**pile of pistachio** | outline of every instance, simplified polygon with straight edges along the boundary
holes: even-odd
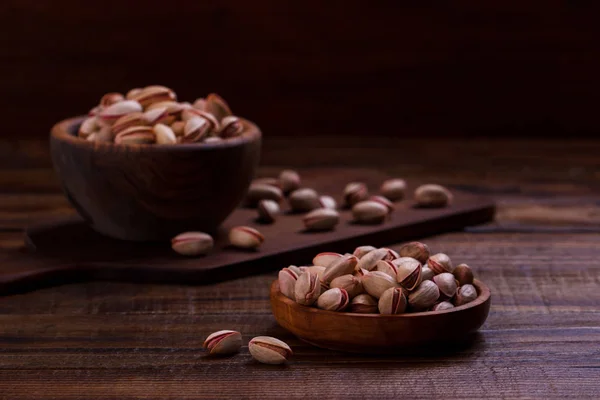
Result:
[[[156,85],[132,89],[125,95],[118,93],[107,93],[100,99],[100,103],[89,112],[88,116],[79,127],[78,136],[89,141],[122,144],[147,144],[206,143],[217,142],[240,135],[244,129],[241,120],[233,115],[227,103],[216,94],[210,94],[205,98],[197,98],[193,104],[188,102],[178,102],[176,93],[168,87]]]
[[[476,299],[478,294],[473,284],[474,276],[470,267],[466,264],[460,264],[455,267],[447,254],[440,253],[431,255],[428,246],[419,242],[410,242],[401,247],[398,252],[387,248],[375,248],[371,246],[363,246],[356,248],[353,254],[320,253],[313,260],[313,265],[304,267],[290,266],[281,270],[278,277],[282,294],[302,305],[313,306],[326,310],[360,313],[400,314],[410,312],[437,311],[449,309],[466,304]]]

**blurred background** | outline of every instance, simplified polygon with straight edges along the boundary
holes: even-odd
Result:
[[[77,0],[3,0],[0,5],[1,103],[4,111],[2,157],[8,157],[31,139],[46,138],[52,125],[62,118],[86,113],[104,93],[157,83],[172,87],[181,99],[191,101],[214,90],[228,100],[235,113],[252,119],[261,126],[266,136],[366,135],[408,138],[417,137],[594,137],[600,126],[597,110],[600,97],[600,55],[598,51],[600,3],[592,1],[506,1],[500,2],[460,1],[450,2],[381,0],[374,2],[313,0],[289,2],[276,0],[168,1],[125,1],[105,0],[99,3]]]

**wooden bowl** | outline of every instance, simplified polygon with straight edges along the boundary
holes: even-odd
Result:
[[[301,305],[283,295],[277,280],[272,284],[270,296],[273,314],[277,322],[302,340],[316,346],[336,350],[364,353],[388,353],[408,351],[435,345],[464,342],[484,323],[488,315],[491,300],[490,289],[480,281],[475,280],[474,284],[479,295],[477,299],[467,304],[449,310],[392,315],[364,314],[328,311]]]
[[[115,238],[140,241],[168,239],[181,232],[192,230],[213,232],[237,206],[243,198],[253,176],[260,157],[261,133],[257,126],[243,119],[244,131],[241,136],[218,143],[177,145],[148,145],[132,146],[90,142],[77,137],[76,133],[84,117],[78,117],[61,121],[52,128],[50,141],[53,164],[69,201],[96,231]]]

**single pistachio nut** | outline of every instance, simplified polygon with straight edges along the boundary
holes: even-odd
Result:
[[[395,279],[397,275],[398,270],[395,264],[388,260],[380,260],[376,263],[375,270],[376,271],[380,271],[385,273]]]
[[[378,305],[378,309],[381,314],[386,315],[401,314],[405,312],[407,305],[407,301],[406,297],[403,292],[402,288],[392,287],[384,291],[379,300]]]
[[[381,260],[387,259],[389,254],[388,250],[384,248],[375,249],[363,255],[360,259],[356,266],[357,270],[362,268],[368,271],[373,270],[376,266],[377,262]]]
[[[432,280],[435,275],[435,273],[425,264],[422,268],[421,276],[423,277],[421,279],[422,281],[427,280]]]
[[[324,208],[333,209],[333,210],[337,209],[337,203],[333,197],[326,195],[324,195],[319,197],[319,202],[321,207]]]
[[[311,211],[322,206],[319,202],[319,195],[314,189],[306,188],[297,189],[290,193],[288,201],[292,210],[298,212],[304,212]]]
[[[431,311],[441,311],[454,308],[455,306],[451,303],[447,301],[443,301],[434,305],[431,309]]]
[[[461,285],[457,290],[454,301],[455,306],[460,306],[468,303],[475,300],[478,296],[476,289],[473,285],[469,284]]]
[[[153,130],[156,136],[156,144],[176,144],[176,137],[174,133],[168,125],[160,124],[161,123],[154,125]]]
[[[155,124],[160,123],[168,124],[171,123],[171,117],[168,112],[168,107],[161,107],[157,108],[150,109],[144,112],[142,117],[145,124],[152,126]]]
[[[358,261],[356,257],[352,255],[344,255],[329,265],[325,270],[320,278],[323,283],[328,286],[334,278],[344,275],[352,273]]]
[[[206,98],[206,102],[204,108],[206,111],[214,115],[218,121],[222,120],[226,117],[232,115],[232,112],[229,106],[225,101],[225,100],[215,93],[210,93]]]
[[[260,220],[266,223],[270,223],[274,222],[276,218],[281,212],[280,208],[279,203],[273,200],[267,199],[263,199],[258,202],[257,209],[258,215]]]
[[[290,266],[279,271],[278,278],[280,290],[283,295],[291,299],[295,300],[295,286],[299,276],[298,272]]]
[[[327,290],[320,295],[317,301],[317,306],[318,308],[330,311],[342,311],[348,306],[349,302],[349,294],[345,289],[341,288],[332,288]]]
[[[335,278],[332,280],[329,286],[331,288],[340,288],[346,290],[350,298],[353,298],[359,294],[363,293],[364,289],[360,278],[357,277],[350,274],[346,274]]]
[[[194,108],[183,108],[181,112],[181,119],[185,121],[195,117],[201,117],[205,119],[210,122],[210,126],[211,128],[210,132],[215,134],[220,131],[220,124],[216,117],[212,114],[208,112],[199,110]]]
[[[259,336],[250,340],[248,347],[249,351],[254,359],[262,363],[269,364],[281,364],[287,361],[293,355],[291,348],[284,342],[275,338],[266,336]]]
[[[353,253],[359,260],[365,255],[370,252],[377,249],[373,246],[367,246],[360,246],[355,249]]]
[[[125,96],[126,100],[131,100],[138,94],[142,91],[142,88],[133,88],[127,92]]]
[[[210,121],[203,117],[197,116],[198,117],[193,117],[187,120],[184,127],[184,133],[182,139],[183,143],[191,143],[200,142],[206,137],[210,134],[212,127]]]
[[[312,259],[313,265],[327,267],[344,256],[341,254],[333,252],[323,252],[318,254]]]
[[[364,293],[358,295],[352,299],[350,306],[350,311],[354,313],[369,314],[378,312],[378,300],[368,294]]]
[[[180,137],[183,136],[184,132],[185,124],[187,124],[183,121],[176,121],[171,124],[171,128],[176,136],[176,137]]]
[[[452,273],[454,268],[452,263],[450,259],[446,254],[442,253],[438,253],[429,257],[427,264],[429,267],[436,275],[441,273],[446,272]]]
[[[345,188],[343,193],[344,203],[347,207],[352,207],[356,204],[364,200],[368,197],[368,191],[367,187],[364,183],[360,182],[352,182],[347,184]]]
[[[301,180],[300,175],[294,170],[287,169],[282,171],[279,175],[279,182],[282,189],[285,194],[289,193],[295,190],[300,188]]]
[[[213,248],[214,242],[213,238],[208,234],[201,232],[185,232],[174,237],[171,241],[171,245],[174,251],[182,255],[191,256],[203,255],[209,252]]]
[[[151,144],[155,143],[156,138],[152,127],[146,126],[132,126],[122,131],[115,136],[114,142],[117,144],[140,145],[147,144]]]
[[[466,264],[462,263],[457,266],[452,272],[459,285],[460,286],[468,284],[472,284],[474,280],[474,275],[472,269]]]
[[[352,208],[352,212],[354,219],[357,223],[368,224],[379,224],[383,222],[388,214],[388,209],[383,205],[377,202],[371,201],[362,201],[355,204]]]
[[[249,188],[247,192],[245,202],[248,206],[253,207],[257,205],[260,200],[272,200],[278,203],[280,203],[283,198],[283,194],[280,188],[269,185],[261,183],[252,183]]]
[[[298,276],[304,271],[299,267],[294,265],[289,265],[291,266],[286,267],[290,270],[296,273],[297,277]]]
[[[99,119],[103,124],[107,125],[111,125],[117,120],[124,115],[135,112],[142,112],[142,107],[137,101],[131,100],[125,100],[120,102],[116,103],[102,109],[98,115]]]
[[[153,110],[166,108],[167,112],[167,117],[159,121],[166,124],[171,124],[182,117],[182,114],[186,107],[180,103],[173,101],[160,101],[162,102],[157,102],[150,105],[145,109],[146,113]]]
[[[257,230],[253,228],[246,226],[238,226],[233,228],[229,232],[229,240],[231,244],[235,247],[246,249],[254,249],[259,247],[264,241],[264,236]]]
[[[100,128],[97,124],[97,117],[93,116],[85,119],[79,127],[78,136],[84,139],[85,139],[93,133],[97,131]]]
[[[433,184],[426,184],[418,187],[415,191],[414,195],[416,203],[419,207],[430,208],[444,207],[448,205],[452,202],[453,196],[449,190],[441,185]]]
[[[445,272],[434,276],[432,280],[438,287],[440,292],[440,299],[444,300],[452,298],[456,293],[458,286],[457,282],[453,274]]]
[[[206,103],[206,99],[204,98],[197,98],[192,105],[192,107],[200,110],[205,111]]]
[[[380,298],[384,291],[390,288],[399,286],[394,278],[383,272],[379,271],[371,271],[362,278],[362,283],[365,291],[372,296],[378,299]]]
[[[422,279],[422,267],[421,263],[417,260],[413,258],[409,257],[402,257],[393,261],[393,262],[397,267],[397,273],[396,278],[398,283],[407,290],[413,290],[421,283]]]
[[[435,283],[429,280],[427,280],[422,282],[414,291],[410,293],[408,297],[408,301],[411,307],[415,310],[420,311],[425,310],[431,307],[439,300],[440,294],[438,287]]]
[[[122,116],[119,118],[112,124],[111,128],[112,134],[116,136],[119,133],[123,131],[128,128],[136,126],[145,126],[149,125],[144,118],[144,114],[140,112],[133,112]]]
[[[388,211],[388,213],[392,213],[395,209],[394,205],[391,201],[386,198],[382,196],[374,195],[375,196],[371,196],[367,199],[370,201],[373,201],[381,204],[385,206]]]
[[[334,228],[339,222],[340,217],[338,212],[335,210],[324,208],[318,208],[313,210],[307,214],[303,217],[303,221],[305,228],[309,231],[321,231],[330,230]]]
[[[162,86],[156,85],[148,86],[139,91],[132,95],[132,99],[139,103],[145,108],[155,103],[166,101],[176,101],[176,95],[174,91],[169,88]]]
[[[100,100],[100,101],[99,105],[102,107],[106,107],[124,100],[124,96],[120,93],[115,92],[111,92],[104,95]]]
[[[203,345],[210,355],[226,355],[238,353],[242,345],[242,337],[240,332],[231,330],[222,330],[210,334],[206,339]]]
[[[223,139],[219,137],[213,136],[209,137],[208,137],[203,140],[203,143],[218,143],[223,141]]]
[[[400,200],[405,196],[406,187],[406,183],[403,179],[395,178],[384,181],[380,188],[380,193],[385,197],[391,201],[395,201]]]
[[[426,263],[430,255],[429,247],[425,244],[420,242],[410,242],[403,245],[399,250],[399,257],[409,257],[413,258],[417,260],[422,264]]]
[[[296,302],[302,305],[309,306],[313,305],[317,300],[321,292],[321,286],[318,274],[313,271],[304,271],[298,278],[294,290],[294,295]]]
[[[244,128],[243,124],[240,118],[232,115],[233,116],[227,116],[222,119],[220,125],[219,136],[223,138],[230,138],[239,136],[243,132]]]

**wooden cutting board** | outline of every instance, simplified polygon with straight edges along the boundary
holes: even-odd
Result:
[[[383,246],[483,223],[494,219],[495,205],[490,199],[453,190],[454,202],[450,207],[435,209],[415,209],[411,193],[421,182],[409,182],[408,199],[397,203],[390,219],[379,225],[361,225],[353,224],[350,210],[341,210],[341,221],[334,231],[311,233],[304,231],[301,214],[285,213],[273,224],[265,225],[256,221],[256,210],[239,208],[225,222],[215,238],[215,249],[211,254],[197,258],[182,257],[172,251],[169,243],[141,243],[121,241],[102,236],[91,229],[78,217],[43,223],[27,229],[25,239],[27,250],[21,258],[0,266],[0,292],[20,291],[78,280],[94,279],[124,281],[193,284],[203,284],[281,268],[290,264],[309,265],[314,255],[322,251],[352,252],[355,247],[361,245]],[[343,169],[323,169],[303,172],[304,187],[313,187],[323,194],[333,195],[339,200],[341,191],[349,179],[366,182],[370,188],[377,188],[388,176],[375,170],[360,170],[350,173]],[[227,234],[229,228],[238,225],[250,225],[261,231],[267,239],[258,251],[245,251],[228,247]]]

